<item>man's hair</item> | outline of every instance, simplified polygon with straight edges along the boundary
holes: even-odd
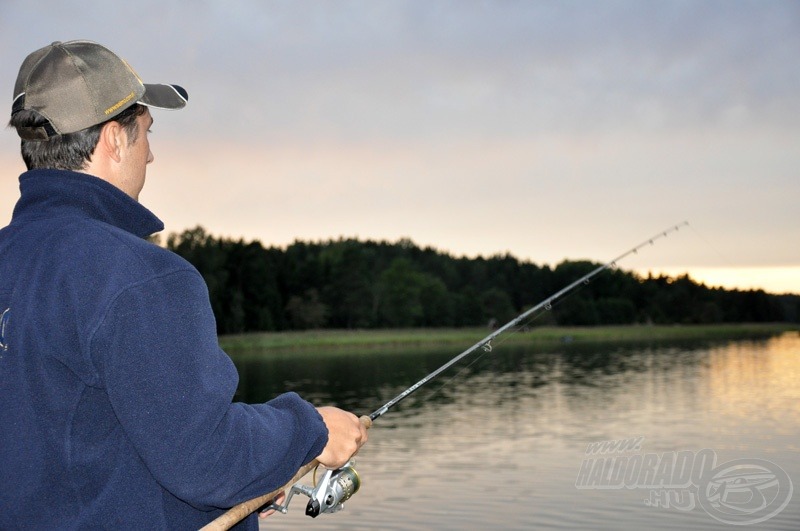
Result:
[[[147,106],[135,104],[110,120],[73,133],[59,135],[44,141],[21,140],[21,154],[28,170],[39,169],[54,169],[78,171],[85,169],[97,145],[102,127],[107,123],[113,121],[117,122],[127,131],[129,144],[135,142],[138,137],[139,131],[137,117],[145,113]],[[13,114],[9,123],[10,127],[36,127],[46,123],[46,119],[36,111],[28,110],[22,110]]]

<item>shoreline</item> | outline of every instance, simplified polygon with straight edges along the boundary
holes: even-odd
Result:
[[[258,351],[262,353],[311,351],[322,352],[347,350],[361,352],[369,350],[400,350],[458,346],[467,347],[479,342],[492,332],[488,328],[477,327],[453,329],[436,329],[323,330],[276,332],[262,332],[220,336],[220,346],[229,353],[233,354]],[[791,323],[744,323],[740,324],[700,325],[632,325],[581,327],[538,327],[517,331],[510,330],[494,340],[509,345],[546,346],[564,344],[655,342],[691,340],[715,340],[764,338],[788,332],[800,332],[800,325]]]

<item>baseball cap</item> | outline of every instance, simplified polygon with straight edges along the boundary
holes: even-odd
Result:
[[[34,110],[46,118],[47,123],[40,127],[16,127],[20,137],[27,140],[47,140],[54,136],[76,132],[109,120],[136,103],[163,109],[179,109],[184,107],[188,100],[188,93],[181,86],[169,84],[144,84],[127,62],[102,45],[87,40],[77,40],[66,42],[55,42],[30,54],[21,65],[14,89],[12,114],[22,110]]]

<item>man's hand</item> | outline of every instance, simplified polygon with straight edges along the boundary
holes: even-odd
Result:
[[[316,458],[319,463],[330,469],[341,468],[353,456],[368,439],[367,429],[355,415],[335,407],[320,407],[316,409],[323,418],[329,433],[328,442],[320,455]]]

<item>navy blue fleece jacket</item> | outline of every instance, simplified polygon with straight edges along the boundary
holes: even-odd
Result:
[[[319,454],[328,440],[324,422],[312,405],[289,392],[259,406],[231,402],[239,380],[230,358],[219,348],[206,287],[201,275],[184,259],[142,238],[164,228],[160,220],[140,204],[101,179],[80,173],[52,170],[34,170],[20,176],[20,196],[10,225],[0,231],[0,514],[0,529],[196,529],[220,514],[223,509],[282,486],[300,466]],[[258,528],[253,516],[243,523],[242,528]]]

